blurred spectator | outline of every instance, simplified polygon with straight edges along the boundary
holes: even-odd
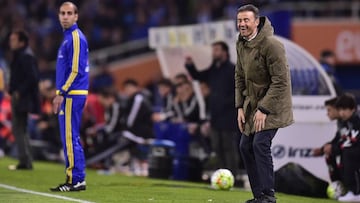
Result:
[[[133,165],[135,175],[147,176],[148,167],[147,160],[148,148],[146,144],[148,140],[154,137],[152,118],[151,120],[152,110],[150,102],[141,94],[141,90],[138,84],[134,79],[128,79],[123,82],[124,89],[124,93],[127,97],[126,105],[124,109],[124,113],[126,117],[126,131],[123,132],[123,136],[129,139],[138,144],[138,145],[133,148],[132,152],[134,157],[132,165]]]
[[[9,46],[13,53],[13,57],[11,62],[10,79],[9,92],[12,98],[12,129],[15,136],[18,149],[19,164],[9,166],[9,169],[13,170],[22,169],[32,169],[32,158],[27,127],[28,127],[28,113],[39,113],[40,111],[39,107],[38,76],[38,68],[36,59],[28,46],[29,39],[25,32],[21,31],[11,32],[9,40]]]
[[[235,66],[229,59],[229,50],[228,45],[224,42],[220,41],[212,44],[212,63],[209,68],[208,68],[203,71],[198,71],[191,57],[187,57],[186,60],[185,67],[193,78],[193,79],[206,82],[209,86],[211,93],[209,97],[210,124],[211,128],[211,140],[213,149],[220,162],[218,167],[230,169],[235,175],[238,170],[239,156],[239,152],[237,143],[239,142],[239,136],[236,119],[236,111],[234,111],[235,101],[234,94],[235,90],[234,77],[234,70]]]
[[[173,86],[172,82],[168,79],[162,79],[157,83],[158,89],[159,94],[161,98],[161,106],[158,113],[154,113],[153,118],[154,121],[160,121],[167,120],[170,118],[175,116],[175,112],[173,110],[174,95],[173,92]]]
[[[60,138],[58,121],[58,117],[53,113],[52,106],[52,101],[55,96],[56,92],[55,83],[49,79],[41,81],[39,85],[40,92],[43,99],[41,107],[41,112],[37,121],[37,125],[36,125],[38,132],[39,130],[40,137],[38,137],[38,140],[46,142],[47,146],[43,150],[43,154],[47,160],[60,161],[61,159],[61,152],[62,146]]]
[[[340,127],[340,131],[341,135],[340,140],[338,146],[341,150],[342,156],[341,156],[343,167],[343,175],[344,185],[348,191],[345,195],[338,198],[339,202],[360,202],[360,174],[359,176],[360,168],[360,134],[359,136],[360,128],[360,118],[357,112],[357,106],[355,98],[353,95],[346,93],[339,97],[336,103],[336,107],[338,111],[340,119],[343,121]]]
[[[116,151],[125,149],[128,145],[129,142],[121,139],[121,131],[124,130],[125,126],[123,114],[124,114],[121,107],[121,103],[117,95],[117,92],[112,88],[107,88],[105,89],[101,89],[98,93],[97,98],[99,102],[103,107],[105,111],[104,112],[105,122],[97,124],[87,128],[86,132],[87,136],[85,141],[86,143],[85,154],[88,159],[87,163],[92,165],[96,163],[102,162],[104,168],[109,169],[112,164],[112,156]]]
[[[321,53],[320,63],[325,71],[327,73],[331,80],[332,84],[333,84],[337,95],[340,95],[344,92],[339,84],[336,74],[336,57],[333,51],[329,50],[323,50]]]
[[[4,72],[2,67],[0,65],[0,114],[2,110],[1,108],[2,106],[2,102],[4,95],[5,86],[4,82],[5,84]],[[1,135],[0,138],[0,158],[4,156],[4,145],[5,141],[3,137]]]
[[[0,66],[0,112],[1,110],[1,105],[5,92],[5,74],[3,69],[4,68]]]
[[[92,92],[97,93],[104,89],[111,88],[114,84],[114,79],[109,70],[109,68],[107,64],[102,64],[100,67],[99,71],[92,79],[91,86],[91,90]]]
[[[322,147],[313,149],[313,156],[320,156],[325,155],[327,165],[328,165],[329,174],[331,182],[338,181],[339,181],[343,183],[343,179],[341,175],[341,168],[340,168],[342,164],[340,163],[341,159],[341,150],[339,144],[341,136],[340,127],[342,124],[342,122],[340,118],[339,113],[336,107],[337,98],[333,98],[325,101],[325,106],[327,111],[327,115],[328,117],[331,121],[336,120],[337,122],[337,130],[335,135],[333,139],[329,142],[323,145]]]
[[[184,122],[189,124],[189,130],[190,134],[194,134],[194,129],[198,124],[206,119],[206,111],[204,103],[200,102],[197,96],[191,83],[188,79],[184,80],[180,79],[182,77],[177,77],[178,82],[175,83],[176,91],[176,97],[174,101],[174,107],[176,114],[176,122]]]
[[[11,126],[12,128],[11,119],[11,99],[8,94],[6,94],[3,99],[1,103],[0,120],[0,148],[1,154],[11,152],[14,146],[15,139],[12,133]]]

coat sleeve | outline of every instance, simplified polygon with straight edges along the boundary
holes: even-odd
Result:
[[[26,95],[30,93],[31,95],[33,92],[33,88],[37,89],[39,79],[38,72],[38,67],[36,59],[33,56],[29,55],[24,55],[24,59],[23,57],[21,61],[20,59],[20,65],[23,71],[22,73],[25,75],[26,75],[24,80],[23,81],[19,81],[21,84],[18,88],[20,95]]]
[[[193,64],[185,64],[185,67],[191,76],[194,80],[205,81],[209,80],[208,79],[208,77],[209,69],[202,71],[198,71],[195,65]]]
[[[240,57],[241,57],[239,51],[237,47],[237,63],[235,69],[235,107],[238,108],[242,108],[244,103],[244,99],[243,91],[246,89],[244,72],[241,64]]]
[[[78,32],[73,32],[72,34],[72,38],[71,43],[68,43],[67,48],[68,52],[67,54],[68,58],[67,69],[70,69],[70,73],[66,79],[65,78],[65,82],[62,86],[60,91],[65,94],[70,90],[73,83],[79,72],[79,64],[81,47],[80,46],[80,37]]]
[[[268,67],[270,78],[270,84],[268,89],[264,97],[259,101],[258,106],[259,109],[270,114],[273,113],[272,107],[280,101],[284,95],[289,93],[290,83],[290,76],[289,69],[283,44],[276,39],[271,36],[268,40],[268,45],[265,50],[266,58],[266,66]]]

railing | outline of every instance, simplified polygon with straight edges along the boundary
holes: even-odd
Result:
[[[360,1],[356,0],[346,0],[338,1],[340,0],[317,1],[306,0],[302,1],[281,2],[274,4],[270,4],[262,8],[263,11],[270,12],[274,11],[285,10],[292,11],[294,17],[305,18],[318,18],[316,19],[323,18],[348,18],[359,19],[360,15]]]
[[[143,52],[147,50],[148,50],[148,40],[149,39],[146,38],[142,39],[131,41],[105,48],[94,51],[91,51],[89,57],[89,63],[94,66],[98,65],[97,64],[105,62],[106,63],[126,57],[132,54],[135,54]]]
[[[135,40],[112,46],[97,50],[93,51],[90,50],[89,59],[90,67],[92,68],[96,68],[99,64],[104,63],[108,63],[131,56],[132,55],[142,53],[148,50],[149,50],[148,45],[148,40],[149,39],[145,38],[143,39]],[[51,62],[51,67],[55,68],[56,64],[56,61],[52,61],[54,62]]]

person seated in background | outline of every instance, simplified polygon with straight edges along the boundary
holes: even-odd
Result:
[[[148,151],[148,147],[147,145],[154,136],[153,128],[152,115],[152,107],[150,103],[147,99],[141,92],[138,82],[133,79],[128,79],[123,82],[124,93],[127,98],[126,104],[124,110],[124,114],[126,118],[125,125],[126,130],[122,134],[123,136],[137,144],[131,151],[133,158],[132,162],[134,174],[141,176],[148,176],[148,166],[147,161]]]
[[[15,138],[13,134],[12,134],[11,113],[11,100],[10,95],[9,95],[5,93],[0,108],[1,109],[0,114],[0,158],[3,156],[8,155],[12,155],[11,153],[16,146],[15,145]]]
[[[199,124],[206,119],[206,110],[205,103],[200,101],[198,96],[196,95],[193,87],[190,81],[186,79],[175,84],[176,90],[176,96],[174,102],[174,107],[176,114],[176,120],[180,122],[185,122],[189,124],[189,130],[190,134],[194,134],[195,127]]]
[[[126,138],[122,136],[123,132],[126,129],[125,125],[124,111],[123,106],[117,92],[114,88],[107,88],[105,89],[101,89],[97,94],[97,99],[104,109],[104,122],[95,125],[89,128],[87,128],[86,133],[87,135],[86,142],[89,147],[85,150],[87,158],[87,164],[97,168],[101,168],[112,171],[113,170],[123,173],[129,173],[128,165],[129,159],[121,163],[114,162],[113,158],[116,154],[121,153],[128,150],[132,143]]]
[[[187,127],[188,133],[191,135],[189,145],[189,153],[190,157],[195,157],[200,159],[198,160],[203,160],[208,157],[207,152],[210,147],[209,147],[205,137],[201,133],[202,128],[201,127],[203,123],[206,123],[206,107],[200,91],[200,95],[197,95],[191,82],[187,80],[178,80],[178,83],[175,84],[176,88],[176,97],[174,101],[174,108],[176,115],[172,121],[185,124]]]
[[[102,90],[102,89],[111,88],[114,84],[114,79],[111,73],[110,73],[108,65],[103,62],[99,67],[99,71],[97,72],[92,80],[90,87],[92,92],[96,93]]]
[[[313,156],[321,156],[325,155],[326,162],[328,167],[330,179],[332,182],[336,181],[340,181],[342,184],[343,180],[341,174],[341,168],[340,168],[342,164],[340,163],[341,159],[341,150],[339,146],[340,136],[340,127],[342,124],[342,122],[340,118],[338,110],[336,108],[337,97],[336,97],[325,101],[325,106],[327,113],[328,118],[332,121],[336,120],[337,122],[337,130],[334,137],[331,141],[326,143],[322,146],[318,148],[314,148],[312,152]]]
[[[41,113],[40,113],[36,123],[36,127],[39,135],[38,139],[47,143],[47,146],[43,149],[44,153],[43,153],[45,160],[59,161],[63,161],[62,152],[62,144],[60,139],[58,119],[57,115],[54,114],[52,108],[52,101],[56,94],[56,88],[54,83],[50,79],[40,80],[39,86],[39,90],[42,98],[41,107]]]
[[[157,84],[158,91],[161,98],[161,106],[159,110],[159,112],[154,113],[153,116],[153,120],[156,122],[167,120],[168,120],[176,114],[173,110],[173,105],[174,97],[175,97],[173,93],[173,85],[170,79],[161,79]]]
[[[336,103],[336,107],[338,111],[340,119],[343,121],[340,127],[340,139],[339,146],[341,150],[342,156],[341,156],[343,168],[343,182],[345,187],[348,191],[345,195],[338,198],[339,202],[360,202],[360,134],[359,136],[360,128],[360,118],[357,112],[357,104],[354,96],[350,94],[346,93],[339,97]]]

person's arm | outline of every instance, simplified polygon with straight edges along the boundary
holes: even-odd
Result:
[[[111,116],[109,120],[104,126],[103,128],[106,133],[108,134],[113,133],[115,129],[119,122],[120,116],[120,104],[118,103],[114,103],[111,108]]]
[[[194,80],[205,81],[209,80],[208,79],[208,74],[209,70],[208,69],[203,71],[198,71],[191,57],[188,57],[186,58],[185,67],[191,76]]]
[[[268,68],[271,82],[267,91],[264,97],[259,101],[258,105],[258,109],[263,113],[267,114],[274,113],[271,110],[273,105],[277,103],[280,97],[285,93],[289,91],[288,89],[290,86],[290,78],[289,69],[285,53],[285,49],[282,43],[274,38],[269,38],[268,41],[269,45],[266,51],[266,65]]]
[[[135,96],[133,104],[132,104],[130,112],[127,119],[127,123],[126,123],[128,128],[134,127],[132,126],[134,125],[136,118],[137,118],[139,113],[144,99],[143,96],[138,94],[138,95]]]
[[[244,103],[244,98],[245,100],[243,93],[245,90],[246,89],[244,72],[242,68],[239,51],[237,49],[237,63],[235,69],[235,106],[238,110],[238,108],[242,108]]]
[[[243,107],[245,96],[244,98],[243,92],[244,92],[246,88],[245,81],[244,71],[243,71],[240,59],[241,56],[240,55],[238,48],[237,49],[237,63],[235,69],[235,95],[235,106],[238,112],[238,125],[241,132],[245,131],[244,130],[245,118]]]

